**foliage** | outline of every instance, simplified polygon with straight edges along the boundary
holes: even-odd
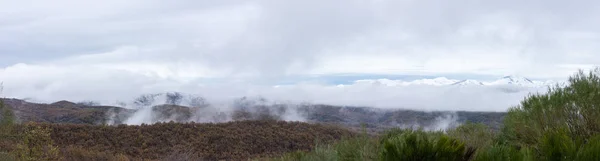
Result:
[[[600,67],[586,74],[582,71],[569,78],[569,85],[565,87],[557,86],[550,88],[546,94],[534,94],[529,96],[521,102],[521,105],[510,109],[505,119],[503,134],[508,139],[514,144],[518,144],[530,146],[534,146],[541,143],[544,134],[547,132],[566,129],[566,135],[576,142],[583,142],[600,132],[600,78],[598,75],[600,72]]]
[[[469,160],[473,152],[474,151],[465,147],[464,143],[456,139],[451,138],[446,135],[439,133],[428,133],[420,130],[416,131],[408,130],[398,136],[387,139],[383,144],[380,160],[420,160],[424,161],[443,160],[451,161],[464,160]]]
[[[590,149],[598,150],[587,144],[593,144],[592,137],[600,134],[600,67],[586,74],[582,70],[569,78],[569,84],[563,87],[558,85],[550,88],[546,94],[533,94],[524,99],[519,106],[510,109],[505,119],[504,127],[500,138],[510,144],[519,147],[530,147],[536,150],[535,158],[546,160],[573,160],[579,157],[578,154],[590,156],[591,152],[586,152]]]
[[[534,161],[532,150],[528,148],[521,148],[520,150],[513,146],[508,145],[504,144],[492,144],[494,145],[489,145],[478,150],[476,155],[472,161]]]
[[[152,106],[150,105],[154,104],[158,96],[160,96],[160,94],[143,94],[145,95],[141,95],[134,100],[134,103],[138,108]]]
[[[183,101],[183,97],[184,97],[181,93],[177,92],[172,92],[174,93],[169,92],[165,94],[166,99],[165,104],[175,105],[179,105]]]
[[[342,160],[347,161],[359,161],[378,160],[378,152],[379,150],[377,140],[363,136],[360,137],[355,137],[343,139],[338,142],[334,144],[328,145],[327,144],[317,145],[311,152],[297,151],[289,153],[277,158],[271,160],[280,161],[311,161],[315,160],[330,161]]]
[[[13,112],[10,108],[11,107],[5,106],[5,105],[2,99],[0,99],[0,135],[5,134],[12,131],[12,127],[15,123],[15,116]]]
[[[454,129],[447,130],[447,134],[451,137],[457,139],[465,143],[466,146],[469,147],[478,149],[488,145],[492,143],[492,140],[496,137],[492,130],[485,125],[486,124],[476,123],[467,122]]]
[[[559,131],[554,132],[546,132],[542,139],[542,142],[539,148],[541,154],[541,158],[548,161],[566,161],[574,159],[577,151],[577,145],[572,139],[567,136],[565,132]]]
[[[75,148],[85,148],[89,153],[70,150],[71,157],[90,156],[103,156],[103,154],[122,154],[134,160],[143,159],[149,160],[181,158],[201,158],[205,160],[235,160],[276,156],[289,152],[310,150],[315,146],[314,141],[325,143],[340,139],[345,136],[354,136],[352,132],[344,129],[335,127],[296,122],[270,121],[242,121],[238,122],[218,123],[205,123],[201,124],[193,123],[159,123],[151,125],[131,126],[127,125],[111,126],[61,124],[39,124],[52,130],[52,136],[58,146],[62,148],[70,147]]]
[[[21,160],[29,161],[58,160],[59,158],[59,152],[58,147],[54,145],[54,142],[51,137],[51,132],[49,128],[45,127],[38,126],[34,124],[28,124],[24,127],[25,131],[21,137],[22,143],[18,144],[15,151],[13,153]]]
[[[596,159],[600,158],[600,135],[597,135],[588,140],[588,142],[578,151],[577,156],[575,160],[598,160]]]
[[[0,161],[16,161],[17,159],[13,154],[6,152],[0,152]]]
[[[83,148],[73,147],[74,146],[70,146],[65,148],[61,149],[61,156],[62,156],[64,160],[69,161],[129,161],[130,159],[126,156],[122,154],[119,154],[115,155],[111,153],[95,151],[93,150],[87,150]]]
[[[101,104],[99,102],[87,100],[85,101],[81,101],[77,103],[77,105],[90,106],[100,106]]]
[[[7,152],[14,150],[14,146],[19,139],[15,127],[15,118],[14,114],[10,108],[5,105],[2,99],[0,99],[0,154],[0,158],[11,158],[15,156]]]

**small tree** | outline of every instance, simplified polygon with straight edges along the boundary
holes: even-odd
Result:
[[[138,106],[139,107],[148,107],[154,104],[156,97],[160,95],[157,94],[143,94],[145,95],[140,95],[139,97],[135,99],[134,104]]]
[[[82,101],[77,103],[78,105],[89,106],[99,106],[100,104],[99,102],[93,101]]]
[[[200,96],[189,95],[188,97],[189,99],[189,106],[195,108],[202,108],[210,106],[207,100],[204,98]]]
[[[0,99],[0,113],[1,111],[0,120],[0,127],[2,131],[4,131],[11,127],[15,122],[15,117],[13,112],[9,107],[4,105],[4,103],[2,99]]]

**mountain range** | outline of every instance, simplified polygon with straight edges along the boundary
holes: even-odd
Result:
[[[466,121],[485,124],[495,130],[499,129],[505,114],[504,112],[479,112],[457,111],[419,111],[404,109],[383,109],[364,107],[338,106],[315,104],[296,105],[276,104],[269,105],[249,103],[242,103],[232,111],[224,113],[214,111],[214,107],[193,107],[165,104],[145,107],[148,113],[141,109],[128,109],[120,107],[88,105],[75,103],[67,101],[61,101],[49,104],[35,103],[17,99],[1,99],[6,106],[12,109],[20,122],[39,122],[54,123],[87,124],[95,125],[102,124],[117,125],[126,123],[131,118],[144,114],[152,117],[154,121],[146,123],[167,122],[220,122],[250,120],[286,120],[284,115],[293,110],[297,115],[303,117],[305,122],[343,125],[351,129],[359,129],[364,126],[370,131],[379,131],[395,127],[412,128],[419,127],[434,130],[444,129],[455,126]]]
[[[528,78],[510,75],[491,81],[482,81],[470,79],[459,80],[457,79],[451,79],[444,77],[439,77],[431,79],[419,79],[410,81],[404,80],[377,79],[370,79],[358,80],[353,83],[356,84],[370,84],[374,85],[397,86],[425,85],[432,86],[503,86],[508,85],[524,87],[530,87],[535,88],[551,86],[558,84],[563,86],[566,82],[559,82],[551,80],[541,81],[528,79]]]

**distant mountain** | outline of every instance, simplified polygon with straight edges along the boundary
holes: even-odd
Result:
[[[145,113],[152,117],[158,122],[186,122],[190,121],[205,122],[217,122],[266,119],[271,120],[282,120],[287,111],[294,111],[307,122],[343,125],[352,129],[358,129],[365,124],[369,130],[373,132],[396,127],[408,128],[415,127],[423,127],[432,129],[452,127],[466,121],[485,124],[497,130],[500,126],[505,114],[501,112],[465,112],[437,111],[429,112],[401,109],[383,109],[364,107],[355,107],[324,105],[294,105],[276,104],[272,105],[256,104],[248,104],[238,108],[230,113],[219,113],[215,114],[207,113],[210,107],[193,108],[184,106],[170,105],[160,105],[151,107],[150,113]],[[20,122],[70,123],[75,124],[123,124],[128,119],[137,114],[142,114],[138,110],[107,106],[94,106],[80,105],[66,101],[49,104],[32,103],[16,99],[3,99],[5,104],[14,110]],[[226,119],[222,117],[229,117],[232,119]]]
[[[452,84],[453,85],[459,85],[463,86],[466,85],[486,85],[481,82],[480,81],[467,79],[468,80],[462,80]]]
[[[432,79],[420,79],[408,81],[404,80],[377,79],[373,79],[361,80],[355,81],[355,84],[368,84],[373,85],[396,86],[409,86],[418,85],[441,86],[447,86],[451,85],[462,86],[503,86],[510,85],[508,86],[531,87],[545,87],[550,85],[554,85],[560,83],[551,80],[545,81],[537,81],[528,79],[528,78],[509,75],[510,76],[505,76],[496,80],[488,82],[470,79],[460,80],[453,79],[449,79],[445,77],[440,77]]]

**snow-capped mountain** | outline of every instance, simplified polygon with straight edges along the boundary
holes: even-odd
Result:
[[[465,86],[466,85],[485,85],[485,84],[481,82],[476,80],[466,79],[467,80],[462,80],[452,84],[453,85]]]
[[[356,84],[369,84],[376,85],[395,86],[404,86],[417,85],[421,85],[440,86],[451,85],[457,82],[459,82],[459,80],[444,78],[446,77],[437,77],[439,78],[429,79],[421,79],[409,81],[401,80],[380,79],[376,79],[358,80],[353,83]]]
[[[529,87],[544,87],[558,83],[554,81],[550,80],[546,81],[541,81],[531,80],[527,78],[523,77],[514,76],[505,76],[499,79],[491,81],[480,81],[471,79],[459,80],[453,79],[449,79],[445,77],[441,77],[430,79],[420,79],[408,81],[406,80],[374,79],[368,80],[359,80],[355,81],[355,84],[369,84],[373,85],[396,86],[404,86],[419,85],[442,86],[499,86],[504,86],[508,85],[512,86]]]
[[[487,85],[511,85],[528,86],[534,86],[540,83],[541,82],[535,82],[523,77],[511,76],[504,76],[506,77],[502,77],[502,78],[492,82],[487,83]]]
[[[439,78],[429,79],[423,79],[406,82],[403,84],[410,85],[432,85],[439,86],[450,85],[455,83],[459,81],[458,80],[450,79],[443,77],[437,77]]]

